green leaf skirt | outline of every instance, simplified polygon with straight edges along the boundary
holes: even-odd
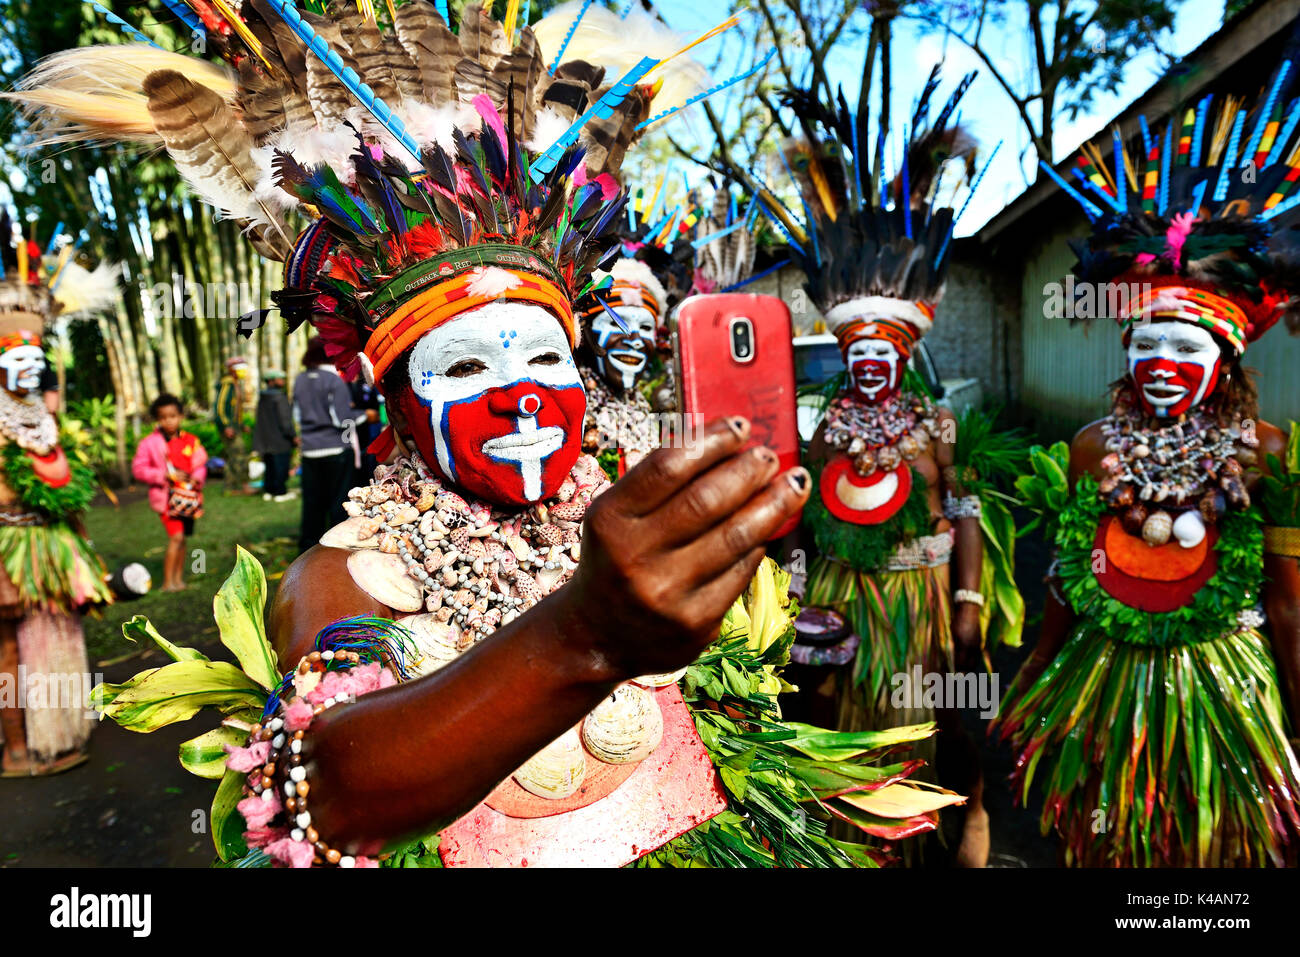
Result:
[[[1164,648],[1112,641],[1092,623],[1084,620],[1040,678],[1022,695],[1010,690],[1000,716],[1001,733],[1019,752],[1013,777],[1024,799],[1036,778],[1041,782],[1045,801],[1041,824],[1044,835],[1053,827],[1062,836],[1065,863],[1076,866],[1191,867],[1294,865],[1300,845],[1300,768],[1288,741],[1276,670],[1267,639],[1254,629],[1244,629],[1210,640]]]
[[[45,526],[0,526],[0,559],[25,608],[70,612],[85,604],[99,604],[111,601],[111,592],[105,581],[106,571],[104,565],[87,540],[65,522],[57,521]]]

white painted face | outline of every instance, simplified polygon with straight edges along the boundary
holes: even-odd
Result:
[[[1128,368],[1147,413],[1162,417],[1180,415],[1197,406],[1210,393],[1218,379],[1222,353],[1213,335],[1203,327],[1179,320],[1157,320],[1134,325],[1127,349]]]
[[[0,371],[6,388],[11,391],[24,390],[33,391],[39,388],[41,376],[45,368],[45,357],[40,347],[33,345],[23,345],[8,350],[0,356]]]
[[[851,342],[845,354],[846,365],[851,374],[854,388],[865,398],[871,401],[881,400],[896,391],[901,380],[902,358],[896,347],[888,340],[877,338],[860,338]]]
[[[604,309],[592,319],[591,331],[597,347],[597,371],[608,379],[621,381],[624,391],[632,389],[635,378],[646,367],[649,349],[655,340],[656,322],[654,314],[641,306],[612,306],[626,325],[626,333]]]
[[[581,427],[586,405],[581,380],[562,326],[550,313],[536,305],[496,301],[470,311],[427,332],[412,349],[408,366],[412,389],[426,415],[424,426],[416,432],[416,441],[431,434],[434,465],[450,480],[491,501],[536,502],[559,486],[580,450]]]

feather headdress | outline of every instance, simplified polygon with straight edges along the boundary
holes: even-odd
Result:
[[[881,332],[881,323],[897,327],[899,344],[907,351],[932,325],[934,307],[942,296],[955,215],[951,196],[938,195],[948,178],[943,174],[950,159],[969,172],[974,146],[953,123],[956,106],[975,75],[966,75],[933,121],[929,115],[930,100],[938,86],[938,67],[933,69],[911,119],[899,175],[889,180],[882,169],[886,153],[884,132],[870,144],[865,109],[851,112],[842,95],[829,107],[805,90],[787,90],[782,102],[794,112],[803,136],[786,143],[783,160],[798,186],[807,218],[806,239],[791,243],[792,258],[807,274],[806,288],[844,348],[854,337]]]
[[[119,266],[103,262],[92,271],[73,260],[74,248],[67,245],[55,253],[56,242],[51,241],[44,253],[36,242],[19,237],[12,243],[13,227],[9,213],[0,213],[0,336],[7,336],[19,329],[31,332],[38,344],[44,325],[58,317],[74,320],[93,316],[112,306],[121,294],[118,283]],[[39,323],[31,321],[33,316],[39,318]]]
[[[1155,290],[1135,298],[1127,314],[1113,317],[1127,330],[1138,318],[1176,318],[1202,325],[1223,338],[1237,354],[1283,317],[1293,332],[1300,332],[1300,195],[1300,137],[1295,136],[1300,117],[1300,45],[1295,37],[1259,100],[1251,107],[1237,97],[1207,95],[1194,105],[1176,112],[1163,130],[1153,134],[1141,118],[1139,135],[1126,142],[1118,127],[1113,131],[1110,167],[1095,144],[1084,144],[1068,182],[1045,163],[1041,166],[1083,209],[1092,224],[1092,235],[1070,243],[1079,258],[1073,273],[1089,283],[1139,283]]]
[[[409,0],[392,8],[390,23],[341,0],[329,0],[322,14],[301,11],[290,0],[248,0],[237,8],[193,4],[226,68],[194,67],[163,54],[152,70],[123,68],[119,48],[95,47],[61,53],[13,93],[45,140],[105,138],[162,144],[200,198],[242,224],[261,253],[286,263],[286,288],[274,296],[292,327],[309,318],[320,330],[333,360],[347,374],[369,366],[377,378],[428,328],[480,303],[503,297],[533,302],[553,312],[576,342],[572,304],[605,251],[623,205],[617,177],[622,158],[649,112],[651,88],[638,82],[661,62],[643,57],[621,76],[581,60],[561,58],[548,70],[531,27],[508,33],[476,3],[463,9],[457,34],[428,0]],[[286,214],[295,208],[314,223],[296,238]],[[96,81],[86,81],[101,61],[119,65]],[[631,50],[637,38],[625,35],[621,47]]]
[[[752,203],[748,209],[739,209],[729,183],[715,192],[708,213],[699,224],[696,237],[692,244],[697,249],[693,288],[696,293],[705,294],[726,291],[751,279],[757,250],[754,235],[757,206]]]

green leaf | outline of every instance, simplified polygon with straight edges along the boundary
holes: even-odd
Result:
[[[138,614],[122,625],[122,633],[128,639],[135,642],[147,640],[154,642],[174,661],[198,660],[205,661],[209,660],[204,654],[196,649],[175,645],[163,638],[156,630],[148,618]]]
[[[211,807],[210,820],[214,844],[218,857],[226,863],[244,856],[249,852],[242,835],[246,824],[235,807],[242,798],[246,774],[228,769],[222,778]]]
[[[875,731],[835,732],[796,722],[786,722],[786,726],[795,732],[795,736],[782,743],[813,758],[823,760],[843,760],[868,752],[920,741],[934,734],[936,727],[933,723],[899,727]]]
[[[260,563],[242,547],[237,547],[236,565],[214,599],[214,612],[222,643],[233,653],[248,676],[267,690],[273,689],[280,680],[277,658],[266,637],[263,618],[266,595],[265,577]]]
[[[191,773],[204,778],[219,779],[225,776],[227,753],[224,746],[238,747],[243,746],[249,738],[248,732],[235,728],[222,726],[183,743],[179,746],[179,756],[182,766]]]
[[[91,691],[91,704],[121,726],[129,730],[145,733],[191,717],[205,706],[215,706],[226,713],[244,708],[263,709],[267,695],[246,675],[228,662],[190,660],[177,662],[141,673],[120,685],[102,684]]]

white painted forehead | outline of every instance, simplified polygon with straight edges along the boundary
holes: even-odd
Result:
[[[1156,319],[1136,324],[1132,329],[1131,341],[1150,341],[1175,340],[1196,343],[1204,348],[1218,348],[1218,343],[1210,331],[1198,325],[1174,319]]]
[[[40,346],[30,345],[23,345],[14,347],[0,354],[0,361],[23,362],[23,361],[44,360],[44,354]]]
[[[570,351],[569,341],[558,319],[543,307],[528,303],[497,301],[469,310],[425,333],[412,350],[410,364],[425,369],[454,354],[474,354],[489,350],[530,347],[543,345],[560,349],[566,354]]]
[[[872,353],[884,355],[899,355],[893,343],[885,339],[864,337],[852,341],[847,350],[849,354],[855,354]]]
[[[653,324],[655,320],[655,315],[647,309],[639,306],[615,305],[611,303],[610,305],[627,326],[646,324]],[[603,308],[593,319],[593,325],[618,328],[618,323]]]

